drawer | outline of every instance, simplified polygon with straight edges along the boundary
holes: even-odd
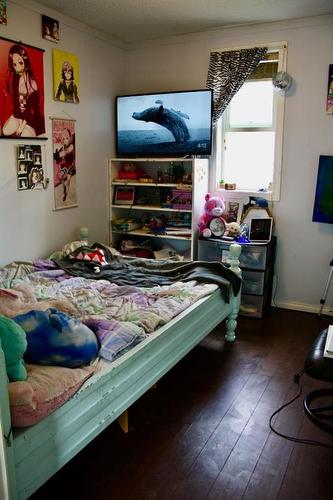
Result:
[[[242,294],[262,295],[264,290],[265,278],[265,273],[260,271],[249,271],[243,270],[242,273],[243,282],[242,283]]]
[[[198,260],[207,261],[217,261],[221,262],[222,258],[222,254],[223,246],[220,241],[212,240],[199,240],[198,245]]]
[[[260,296],[241,294],[241,302],[239,311],[239,315],[257,318],[261,318],[263,314],[264,302],[264,296]]]
[[[240,267],[257,270],[265,270],[269,259],[271,246],[269,245],[265,245],[243,244],[240,258]],[[198,247],[198,260],[215,261],[221,261],[226,264],[230,264],[230,243],[222,240],[199,240]]]
[[[240,257],[240,267],[245,268],[261,270],[265,270],[266,266],[267,258],[267,246],[250,246],[242,245],[242,251]],[[229,253],[229,245],[224,248],[222,256],[222,262],[225,258],[230,260]]]

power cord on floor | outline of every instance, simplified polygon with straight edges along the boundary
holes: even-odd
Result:
[[[308,439],[303,439],[291,436],[286,435],[276,430],[273,426],[272,421],[275,415],[298,399],[302,393],[302,387],[300,381],[300,379],[304,373],[304,369],[302,371],[294,375],[294,381],[298,386],[298,391],[296,395],[288,402],[284,404],[272,414],[269,420],[269,426],[272,431],[279,436],[283,438],[291,441],[297,443],[324,447],[333,449],[333,445],[326,444],[319,441]]]

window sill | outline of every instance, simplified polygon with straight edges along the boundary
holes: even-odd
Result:
[[[243,196],[251,196],[263,198],[268,200],[272,200],[273,199],[273,195],[272,191],[254,191],[237,189],[233,190],[227,190],[223,188],[217,187],[216,189],[218,193],[224,197],[230,198],[235,197],[239,198]]]

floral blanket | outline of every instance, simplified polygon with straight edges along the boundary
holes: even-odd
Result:
[[[165,324],[199,299],[210,294],[219,287],[215,284],[199,284],[195,281],[181,282],[148,288],[127,285],[121,286],[102,279],[97,280],[71,276],[61,269],[55,269],[51,261],[39,261],[35,263],[14,263],[0,270],[0,289],[28,290],[30,295],[37,300],[38,305],[56,299],[70,305],[71,314],[82,321],[97,335],[100,345],[99,355],[105,359],[111,361],[126,350],[135,345],[159,327]]]

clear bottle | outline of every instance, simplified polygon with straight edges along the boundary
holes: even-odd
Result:
[[[169,183],[169,176],[168,171],[166,168],[163,175],[163,182],[165,183]]]
[[[169,174],[169,181],[170,183],[174,183],[175,181],[174,169],[174,165],[172,161],[171,161],[169,165],[169,170],[168,168]]]
[[[157,183],[161,183],[163,182],[163,178],[161,168],[162,167],[158,166],[157,175]]]

